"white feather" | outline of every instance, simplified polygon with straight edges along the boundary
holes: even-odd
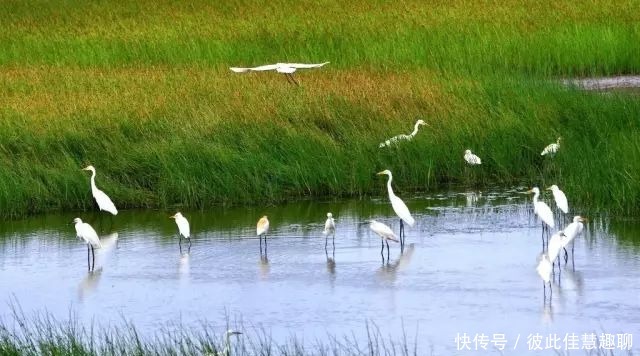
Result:
[[[74,223],[77,236],[82,239],[88,244],[89,244],[95,248],[101,248],[102,246],[98,236],[95,230],[88,223],[84,223],[80,218],[75,218]]]
[[[383,239],[398,242],[398,238],[397,237],[390,227],[383,223],[379,222],[375,220],[371,220],[370,223],[370,229],[377,234]]]
[[[481,163],[481,159],[476,155],[471,152],[471,150],[466,150],[464,156],[465,161],[469,164],[472,165],[480,165]]]
[[[185,238],[190,238],[190,226],[188,220],[179,212],[177,212],[173,217],[178,227],[179,233]]]
[[[392,173],[388,170],[384,170],[386,171],[379,172],[378,175],[386,174],[388,177],[387,185],[388,195],[392,205],[394,212],[406,223],[410,226],[413,226],[415,222],[414,218],[412,217],[408,208],[404,202],[398,197],[394,193],[391,184],[393,178]]]
[[[552,185],[549,189],[551,190],[557,207],[566,214],[569,210],[568,203],[566,196],[563,191],[559,189],[560,188],[556,185]]]

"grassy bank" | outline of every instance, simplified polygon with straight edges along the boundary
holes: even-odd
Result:
[[[542,185],[558,183],[573,201],[629,213],[636,212],[640,198],[640,102],[633,96],[584,93],[559,86],[550,80],[565,76],[637,73],[640,69],[640,5],[631,1],[589,4],[512,1],[496,4],[485,2],[425,2],[336,4],[332,2],[228,2],[224,4],[157,2],[122,3],[61,1],[44,3],[10,2],[0,12],[4,28],[0,41],[0,214],[7,216],[58,209],[83,209],[92,207],[87,175],[78,169],[89,163],[98,168],[97,184],[110,195],[118,207],[207,206],[234,203],[263,203],[316,195],[357,196],[384,192],[383,182],[373,173],[389,167],[399,191],[426,190],[449,183],[473,184],[522,181]],[[235,75],[228,70],[229,65],[255,65],[278,61],[327,61],[332,63],[323,69],[299,74],[302,87],[294,87],[274,73]],[[412,142],[390,149],[379,150],[378,143],[393,135],[409,132],[418,117],[429,123]],[[553,162],[540,158],[540,150],[561,135],[564,139],[562,150]],[[471,171],[462,164],[462,153],[468,147],[483,158],[483,165]]]

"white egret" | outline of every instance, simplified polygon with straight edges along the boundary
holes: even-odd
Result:
[[[547,190],[551,190],[557,207],[564,213],[568,213],[569,210],[568,203],[566,196],[562,190],[560,190],[558,186],[554,184],[554,185],[550,186]]]
[[[550,237],[547,251],[547,255],[553,266],[558,258],[559,253],[563,246],[566,237],[563,231],[559,231],[554,234]],[[560,271],[560,260],[558,260],[558,268]]]
[[[387,187],[389,198],[391,202],[393,210],[400,219],[400,237],[401,251],[404,247],[404,228],[403,221],[406,222],[409,226],[413,226],[415,222],[414,218],[411,215],[409,210],[403,201],[398,197],[394,193],[391,184],[393,178],[390,170],[385,170],[376,174],[379,175],[388,175]]]
[[[408,135],[404,134],[401,134],[393,137],[380,144],[379,147],[381,148],[393,145],[393,144],[397,144],[400,140],[405,140],[409,141],[414,137],[415,137],[418,131],[419,127],[423,125],[430,126],[423,121],[425,120],[420,119],[418,120],[417,120],[414,126],[414,130],[409,134]]]
[[[561,137],[558,137],[557,142],[555,143],[550,144],[544,148],[542,152],[541,153],[542,156],[547,155],[553,156],[556,154],[560,147]]]
[[[240,335],[243,333],[242,332],[230,329],[225,332],[225,346],[222,354],[225,356],[229,356],[231,355],[231,351],[230,336],[235,335]]]
[[[551,275],[553,267],[548,255],[546,253],[542,253],[540,256],[539,262],[536,270],[543,281],[543,286],[545,295],[546,297],[546,284],[550,284],[549,285],[550,290],[552,294],[551,283]]]
[[[80,218],[75,218],[73,221],[75,228],[77,237],[83,239],[87,244],[87,260],[89,272],[95,269],[95,254],[94,249],[102,247],[101,243],[95,230],[88,223],[84,223]],[[93,255],[92,256],[92,263],[90,263],[89,254]]]
[[[87,170],[93,172],[90,179],[92,194],[98,206],[100,211],[106,211],[117,216],[118,212],[114,204],[111,200],[102,190],[98,189],[95,183],[96,170],[91,164],[81,170]]]
[[[259,237],[260,241],[260,245],[261,255],[262,253],[262,236],[264,236],[265,246],[264,252],[267,253],[267,235],[269,228],[269,221],[266,215],[265,215],[258,221],[256,229],[257,236]]]
[[[296,63],[279,63],[246,68],[244,67],[230,67],[230,70],[237,73],[244,73],[254,71],[267,71],[274,70],[279,73],[285,74],[285,75],[290,83],[294,83],[298,85],[298,82],[293,78],[292,73],[299,69],[303,69],[318,68],[323,66],[329,63],[328,61],[323,63],[314,64]]]
[[[568,253],[566,247],[569,243],[573,242],[576,237],[583,231],[584,227],[583,222],[587,221],[586,219],[580,216],[575,216],[572,223],[569,224],[564,230],[566,237],[563,241],[562,247],[564,248],[565,256],[565,264],[568,260]],[[572,259],[574,252],[574,244],[572,244]]]
[[[327,241],[329,236],[331,235],[332,237],[334,251],[335,249],[335,222],[334,220],[331,212],[327,212],[327,220],[325,221],[325,225],[323,233],[325,236],[325,252],[327,249]]]
[[[465,152],[464,157],[465,161],[470,165],[479,165],[481,164],[481,160],[477,155],[473,154],[471,150],[467,149]]]
[[[554,228],[555,224],[552,211],[547,204],[543,202],[538,200],[540,193],[539,187],[534,187],[526,193],[534,193],[533,199],[534,213],[542,220],[543,236],[542,234],[543,250],[544,251],[545,242],[544,244],[544,237],[545,225],[550,228]]]
[[[389,246],[388,241],[390,240],[396,242],[400,242],[395,234],[390,227],[383,223],[379,222],[375,220],[370,220],[370,229],[381,237],[382,245],[381,254],[384,263],[384,247],[386,241],[387,251],[387,261],[389,261]]]
[[[179,244],[181,244],[182,237],[184,237],[189,243],[189,247],[191,246],[190,231],[190,226],[188,220],[179,212],[178,212],[174,215],[169,217],[173,219],[174,219],[178,227],[179,234],[178,236],[179,240]]]

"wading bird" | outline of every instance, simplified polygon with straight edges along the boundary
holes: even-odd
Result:
[[[327,241],[329,236],[332,236],[333,248],[335,251],[335,223],[331,212],[330,212],[328,213],[327,214],[327,220],[326,220],[324,229],[323,233],[325,236],[325,253],[327,249]]]
[[[267,252],[267,235],[269,228],[269,221],[266,215],[265,215],[258,221],[256,229],[257,236],[259,237],[260,241],[260,250],[262,255],[262,236],[264,236],[265,247],[264,248],[264,253],[266,256]]]
[[[325,62],[323,63],[314,64],[294,63],[279,63],[246,68],[242,67],[230,67],[231,71],[238,73],[244,73],[254,71],[265,71],[274,70],[279,73],[285,74],[289,82],[298,85],[300,84],[294,79],[292,74],[298,69],[303,69],[318,68],[324,66],[330,62]]]
[[[567,238],[563,231],[559,231],[553,234],[549,240],[549,243],[547,251],[547,255],[553,266],[555,263],[556,259],[558,259],[558,268],[560,272],[560,261],[558,258],[559,253],[563,246],[564,242]]]
[[[551,190],[557,207],[564,213],[568,213],[569,210],[568,203],[566,196],[562,190],[560,190],[558,186],[554,184],[554,185],[550,186],[547,190]]]
[[[227,356],[231,356],[231,351],[230,336],[235,335],[240,335],[243,333],[235,330],[229,329],[225,334],[225,347],[224,347],[222,355]]]
[[[467,149],[465,152],[464,157],[465,161],[470,165],[480,165],[481,163],[481,159],[476,155],[471,152],[471,150]]]
[[[382,245],[381,254],[384,264],[384,247],[386,241],[387,251],[387,261],[389,261],[389,246],[388,241],[390,240],[395,242],[399,242],[397,237],[390,227],[383,223],[379,222],[375,220],[370,220],[370,229],[374,232],[381,237]]]
[[[415,222],[414,218],[411,215],[409,210],[403,201],[398,197],[394,193],[391,184],[393,178],[390,170],[384,170],[376,174],[379,175],[388,175],[387,187],[389,198],[391,202],[393,210],[400,219],[400,236],[401,252],[404,248],[404,238],[405,234],[403,221],[407,223],[409,226],[413,226]]]
[[[179,236],[178,234],[179,240],[179,244],[181,244],[182,237],[184,237],[189,243],[189,248],[191,245],[190,232],[190,228],[188,220],[179,212],[178,212],[174,215],[169,217],[175,220],[177,227],[178,225]]]
[[[114,204],[111,200],[102,190],[98,189],[95,183],[96,169],[91,165],[90,165],[82,169],[83,170],[91,171],[92,173],[90,180],[91,186],[92,194],[98,206],[100,211],[106,211],[114,215],[119,214]]]
[[[542,152],[541,153],[542,156],[548,155],[553,156],[556,154],[560,147],[561,137],[558,137],[557,142],[555,143],[550,144],[544,148]]]
[[[538,265],[536,269],[543,282],[543,287],[545,299],[546,301],[546,284],[550,285],[549,286],[550,292],[550,300],[552,292],[551,283],[551,275],[553,267],[548,255],[546,253],[542,253],[540,256]]]
[[[583,222],[587,221],[586,219],[580,216],[575,216],[572,223],[569,224],[564,230],[566,237],[563,241],[562,247],[564,248],[565,256],[564,254],[565,260],[565,265],[568,260],[568,253],[566,247],[569,243],[573,242],[576,237],[583,231],[584,227]],[[572,260],[573,262],[574,250],[574,242],[572,245]]]
[[[393,137],[380,144],[379,147],[381,148],[389,146],[396,144],[400,141],[403,140],[410,141],[417,134],[419,127],[419,126],[424,125],[429,126],[421,119],[416,122],[414,126],[414,130],[411,133],[407,135],[405,134],[401,134]]]
[[[77,237],[83,239],[87,244],[87,256],[88,270],[91,271],[95,270],[95,254],[94,249],[102,247],[101,243],[96,232],[88,223],[84,223],[80,218],[75,218],[73,221],[75,228]],[[91,254],[92,258],[92,262],[90,264],[90,260],[89,255]]]
[[[533,198],[534,212],[542,221],[542,234],[543,252],[545,247],[544,234],[545,230],[547,229],[546,226],[549,228],[554,228],[555,224],[552,211],[547,204],[543,202],[538,200],[540,193],[539,187],[534,187],[530,190],[526,192],[534,194]]]

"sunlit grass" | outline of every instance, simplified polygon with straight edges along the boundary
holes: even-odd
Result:
[[[91,208],[87,175],[78,170],[90,162],[98,169],[97,182],[120,207],[161,207],[174,204],[202,207],[218,204],[274,202],[304,196],[360,196],[382,192],[384,187],[372,174],[384,168],[392,169],[398,190],[427,190],[445,184],[524,183],[542,185],[557,183],[575,202],[629,212],[636,211],[640,197],[638,128],[640,109],[636,96],[579,92],[559,86],[554,80],[563,76],[632,73],[639,71],[640,6],[633,1],[540,3],[535,1],[471,2],[336,3],[332,2],[188,2],[78,2],[73,0],[41,3],[8,2],[0,12],[4,30],[0,35],[0,207],[3,216],[57,209]],[[275,73],[236,75],[228,70],[229,65],[254,65],[280,61],[332,61],[324,68],[296,74],[302,85],[297,88]],[[398,133],[408,133],[419,117],[429,122],[412,142],[381,151],[378,143]],[[561,153],[553,162],[538,155],[542,148],[562,135],[565,139]],[[469,147],[483,159],[482,167],[464,167],[462,152]]]

